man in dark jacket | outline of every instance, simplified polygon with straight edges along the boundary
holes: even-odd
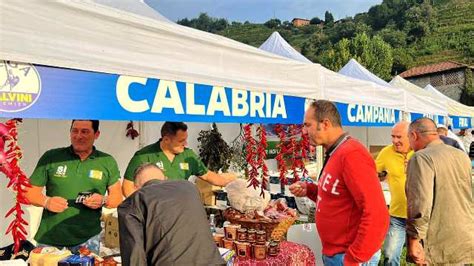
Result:
[[[188,181],[166,181],[164,176],[160,169],[154,164],[145,164],[137,169],[135,176],[135,185],[138,190],[127,198],[118,208],[119,219],[120,247],[123,265],[218,265],[225,264],[218,251],[212,237],[206,215],[196,187]]]

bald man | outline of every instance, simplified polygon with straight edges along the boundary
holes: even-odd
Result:
[[[408,208],[407,222],[408,254],[416,264],[470,264],[474,262],[474,256],[472,250],[474,233],[474,219],[472,213],[471,163],[467,154],[453,147],[446,145],[440,140],[435,123],[430,118],[422,118],[411,122],[409,129],[409,142],[415,153],[408,163],[406,189]]]
[[[384,265],[400,265],[400,256],[405,242],[406,234],[405,230],[407,214],[407,204],[405,191],[406,173],[406,169],[408,161],[414,153],[410,147],[408,135],[409,122],[404,121],[396,124],[391,131],[391,139],[392,143],[381,150],[376,159],[376,167],[381,181],[387,180],[391,197],[389,212],[390,216],[390,226],[384,242]]]
[[[134,178],[135,186],[137,190],[118,207],[120,239],[120,246],[123,265],[220,265],[225,263],[221,257],[213,240],[205,211],[201,203],[199,194],[195,186],[188,181],[166,180],[161,170],[154,164],[148,163],[137,168]]]

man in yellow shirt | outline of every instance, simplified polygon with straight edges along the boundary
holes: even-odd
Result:
[[[390,216],[390,226],[384,244],[384,254],[385,258],[384,265],[400,265],[400,255],[405,242],[406,235],[407,201],[405,192],[406,172],[407,164],[409,160],[414,153],[411,149],[409,144],[408,133],[409,123],[404,121],[396,124],[392,129],[391,134],[392,144],[385,147],[381,150],[376,159],[376,166],[381,181],[387,179],[391,196],[391,200],[389,212]]]

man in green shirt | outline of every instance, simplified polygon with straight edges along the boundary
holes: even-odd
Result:
[[[65,247],[76,253],[81,246],[85,246],[94,252],[99,252],[98,237],[101,230],[100,223],[101,209],[103,205],[108,208],[115,208],[122,202],[119,179],[120,175],[115,159],[111,156],[95,149],[94,142],[100,135],[98,120],[73,120],[71,125],[70,134],[71,146],[49,150],[43,154],[30,178],[31,187],[27,191],[26,196],[32,205],[39,206],[44,208],[40,225],[35,237],[39,245],[55,246],[60,248]],[[43,188],[47,188],[44,195]],[[108,191],[108,197],[104,196]]]
[[[195,153],[191,149],[186,148],[188,135],[187,130],[187,124],[180,122],[165,122],[161,129],[161,139],[157,142],[147,146],[136,152],[129,163],[124,176],[123,185],[123,194],[127,197],[135,191],[134,180],[134,175],[137,168],[143,164],[148,163],[154,163],[163,171],[167,179],[178,180],[186,180],[192,175],[197,176],[206,181],[214,185],[221,186],[225,186],[236,177],[232,174],[218,174],[209,170]]]

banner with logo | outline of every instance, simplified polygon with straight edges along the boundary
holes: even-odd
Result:
[[[431,119],[437,124],[445,124],[445,117],[441,115],[424,114],[418,113],[410,113],[408,119],[408,121],[413,121],[420,118],[425,117],[427,117]]]
[[[375,126],[380,127],[392,126],[398,122],[402,120],[402,112],[394,109],[367,105],[355,104],[350,104],[338,103],[336,104],[341,117],[343,126],[366,126],[371,127]]]
[[[304,98],[209,85],[147,78],[126,76],[17,63],[13,62],[0,61],[0,117],[59,119],[82,119],[121,120],[208,122],[263,123],[276,123],[299,124],[303,122],[305,102]]]
[[[449,116],[449,125],[450,125],[455,129],[465,129],[472,128],[472,122],[470,117],[451,116]]]

